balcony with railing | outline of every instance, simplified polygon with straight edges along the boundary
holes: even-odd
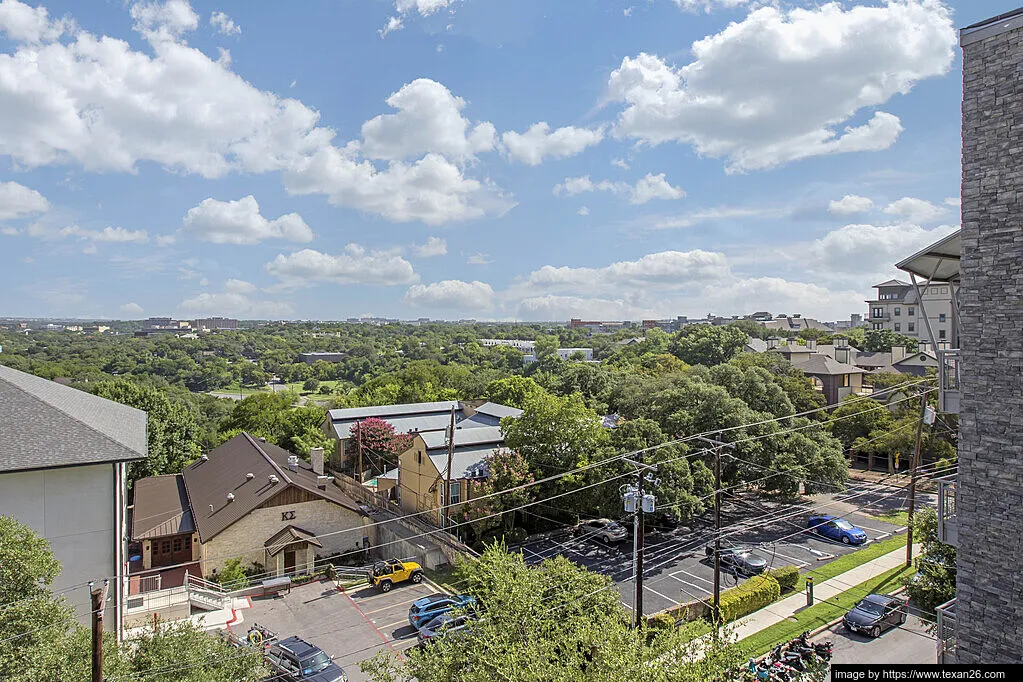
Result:
[[[937,664],[947,664],[956,662],[956,619],[955,612],[956,598],[936,607],[937,623]]]
[[[938,349],[937,353],[938,358],[939,399],[939,411],[946,413],[958,414],[960,409],[961,386],[960,381],[960,366],[961,354],[959,349]]]
[[[946,544],[957,546],[956,486],[956,475],[951,475],[936,479],[938,483],[938,491],[937,508],[938,524],[937,529],[939,541]]]

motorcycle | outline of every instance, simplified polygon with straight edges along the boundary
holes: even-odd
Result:
[[[782,644],[775,647],[772,653],[774,660],[781,663],[795,671],[797,675],[805,671],[807,667],[801,655],[795,652],[789,651],[783,651]]]

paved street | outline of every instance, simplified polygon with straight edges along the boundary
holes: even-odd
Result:
[[[814,641],[832,640],[834,647],[833,663],[857,664],[868,660],[871,664],[898,663],[936,663],[936,642],[932,635],[926,631],[926,626],[917,616],[911,615],[902,627],[889,630],[875,640],[861,634],[850,633],[840,624],[818,636]]]
[[[338,591],[330,581],[321,581],[293,588],[290,594],[276,597],[252,598],[252,608],[244,612],[244,622],[236,626],[236,634],[243,634],[253,622],[277,632],[280,637],[299,636],[333,655],[349,676],[351,682],[364,682],[367,678],[359,671],[358,662],[371,657],[384,648],[397,653],[416,644],[416,635],[407,620],[409,606],[415,599],[437,592],[429,583],[400,585],[385,594],[369,586],[355,588],[348,592]]]
[[[822,508],[832,497],[822,496],[798,505],[785,505],[748,498],[732,498],[723,506],[722,523],[729,535],[723,542],[752,546],[767,560],[770,568],[793,564],[807,570],[857,549],[805,532],[807,520],[812,513],[830,513],[843,516],[866,531],[871,541],[887,537],[901,528],[850,510],[873,500],[888,503],[878,508],[898,507],[901,496],[879,500],[893,491],[888,488],[860,484],[851,493],[843,493],[839,497],[865,492],[864,496],[851,502],[841,502]],[[706,516],[690,527],[667,533],[649,533],[645,539],[644,613],[651,614],[694,599],[707,599],[713,591],[713,562],[706,556],[705,547],[712,539],[712,528]],[[631,609],[634,595],[631,539],[607,546],[591,538],[563,535],[528,543],[519,548],[528,563],[537,563],[546,558],[560,554],[579,564],[612,577],[626,607]],[[733,586],[743,579],[723,572],[722,589]],[[769,513],[787,518],[767,523],[759,518]]]

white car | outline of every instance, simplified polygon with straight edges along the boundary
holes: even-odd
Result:
[[[577,533],[581,536],[599,540],[607,544],[618,542],[626,539],[629,535],[627,530],[621,525],[614,521],[605,518],[580,522],[577,528]]]

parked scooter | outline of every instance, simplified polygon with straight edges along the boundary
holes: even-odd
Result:
[[[772,655],[775,661],[778,661],[799,673],[804,672],[807,667],[799,653],[790,651],[783,651],[782,645],[777,645],[773,651]]]

